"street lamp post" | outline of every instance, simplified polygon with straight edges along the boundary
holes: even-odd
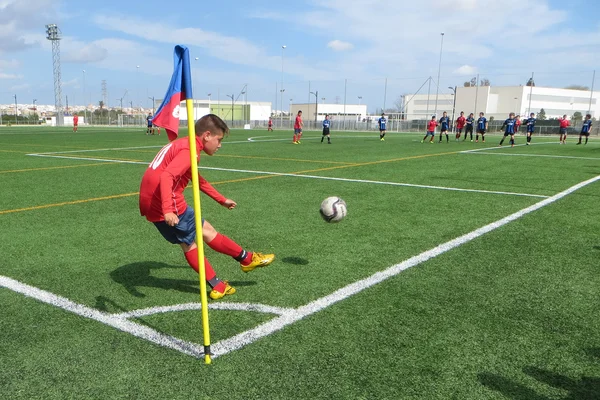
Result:
[[[442,31],[441,35],[441,39],[440,54],[439,59],[438,72],[436,88],[435,113],[436,117],[438,114],[438,100],[440,81],[440,75],[442,58],[443,46],[444,33]]]
[[[208,98],[209,112],[209,114],[212,113],[211,108],[211,93],[209,93],[207,94]]]
[[[358,96],[359,104],[360,106],[361,104],[362,96]]]
[[[14,97],[15,101],[15,124],[18,124],[18,111],[17,100],[17,96],[15,93]]]
[[[286,49],[286,45],[282,45],[281,48],[281,87],[280,92],[281,90],[280,101],[281,116],[280,119],[280,127],[282,126],[283,116],[283,92],[285,91],[283,81],[284,83],[284,50]]]
[[[87,123],[87,107],[85,98],[86,96],[86,82],[85,78],[86,78],[85,72],[86,74],[85,68],[83,71],[82,69],[83,77],[83,96],[84,114],[84,123]]]
[[[457,87],[456,86],[454,87],[448,87],[449,89],[453,91],[453,101],[452,118],[452,124],[454,124],[455,113],[456,97],[457,97],[456,94]]]
[[[515,102],[514,105],[515,115],[519,115],[520,114],[517,109],[518,107],[517,105],[518,101],[518,97],[514,97]]]
[[[231,128],[233,128],[234,120],[234,95],[228,95],[226,96],[232,99],[231,114],[232,114],[231,119]]]
[[[134,102],[141,108],[140,100],[139,97],[140,97],[139,92],[140,91],[139,84],[139,73],[140,65],[136,65],[136,84],[135,82],[136,88],[136,98]],[[132,109],[132,112],[133,114],[133,110]],[[133,105],[132,108],[133,109]]]
[[[311,92],[309,93],[315,95],[315,125],[316,127],[318,112],[318,91],[314,92]]]
[[[148,97],[148,99],[152,100],[152,111],[153,109],[152,115],[156,114],[155,113],[155,97]]]
[[[37,110],[36,105],[37,99],[33,99],[33,107],[34,115],[39,121],[39,117],[37,115]]]

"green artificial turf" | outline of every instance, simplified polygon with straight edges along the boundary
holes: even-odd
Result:
[[[0,287],[0,361],[0,397],[10,399],[150,398],[163,399],[534,399],[600,399],[600,239],[598,235],[600,185],[597,181],[545,207],[449,251],[217,359],[208,367],[200,360]],[[291,133],[234,130],[214,157],[201,156],[201,172],[222,194],[239,202],[235,210],[227,210],[203,195],[202,213],[218,230],[249,250],[276,253],[274,264],[245,275],[233,259],[206,248],[206,254],[220,277],[228,280],[238,291],[220,302],[253,303],[295,309],[448,241],[514,213],[600,174],[600,141],[592,139],[587,146],[558,145],[556,138],[534,138],[535,145],[496,148],[500,136],[488,135],[486,142],[419,143],[423,135],[389,133],[383,143],[376,133],[332,132],[332,145],[320,144],[320,132],[306,132],[301,145],[291,145]],[[111,315],[146,308],[199,302],[198,277],[187,265],[179,247],[168,244],[139,213],[137,192],[143,171],[167,140],[165,136],[144,136],[145,129],[82,128],[75,134],[66,128],[0,127],[0,274]],[[200,311],[178,311],[130,319],[167,335],[202,344]],[[210,310],[211,338],[214,344],[277,318],[274,313]],[[321,200],[335,194],[348,203],[348,217],[338,224],[326,224],[317,213]],[[39,157],[40,152],[68,158]],[[463,151],[486,148],[478,154]],[[185,192],[191,204],[190,187]]]

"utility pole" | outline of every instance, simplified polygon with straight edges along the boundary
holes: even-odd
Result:
[[[15,101],[15,124],[18,124],[18,113],[17,100],[17,96],[15,93],[14,97]]]

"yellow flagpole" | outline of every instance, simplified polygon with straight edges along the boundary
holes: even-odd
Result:
[[[211,364],[210,337],[208,310],[208,303],[206,285],[206,275],[204,259],[204,249],[203,244],[201,207],[199,185],[197,149],[196,144],[195,122],[193,104],[193,99],[186,99],[186,103],[188,126],[189,143],[191,160],[191,167],[194,209],[195,211],[196,235],[196,243],[198,247],[199,267],[200,293],[202,319],[204,351],[205,364]]]

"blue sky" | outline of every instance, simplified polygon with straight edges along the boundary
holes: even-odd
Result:
[[[106,79],[109,105],[128,104],[150,106],[149,97],[162,98],[172,72],[172,51],[175,44],[188,45],[192,56],[195,97],[226,102],[231,94],[243,101],[240,93],[247,83],[247,100],[274,102],[283,78],[284,95],[276,100],[287,110],[291,98],[294,103],[316,100],[308,90],[319,91],[319,101],[336,102],[359,103],[368,104],[370,112],[383,106],[392,107],[400,95],[414,93],[430,75],[437,79],[441,31],[444,35],[440,90],[462,83],[478,73],[496,85],[524,84],[533,70],[537,85],[562,87],[572,84],[591,86],[593,69],[598,71],[596,87],[600,91],[600,55],[596,50],[600,44],[600,4],[587,0],[557,1],[553,0],[421,0],[417,2],[373,0],[230,1],[206,2],[180,0],[175,2],[149,0],[144,2],[114,1],[0,0],[0,104],[12,103],[17,94],[19,103],[30,103],[35,97],[39,104],[54,104],[51,45],[45,38],[45,23],[57,23],[62,31],[61,49],[63,94],[69,97],[69,104],[96,103],[101,99],[101,81]]]

